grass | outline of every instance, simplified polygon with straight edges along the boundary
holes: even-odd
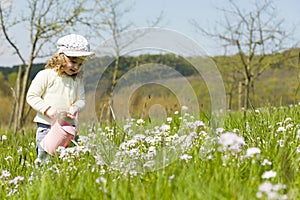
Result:
[[[35,129],[28,128],[25,135],[13,135],[9,130],[1,130],[0,135],[0,199],[130,199],[251,199],[300,199],[299,161],[300,157],[299,126],[300,108],[297,104],[293,106],[276,108],[272,107],[247,111],[245,121],[243,112],[228,112],[223,127],[219,127],[218,131],[211,130],[205,119],[201,122],[187,113],[161,122],[161,126],[151,126],[135,121],[129,121],[122,127],[87,127],[81,126],[81,138],[80,147],[75,147],[64,149],[49,162],[43,164],[35,162]],[[251,154],[251,148],[255,148],[260,151]]]

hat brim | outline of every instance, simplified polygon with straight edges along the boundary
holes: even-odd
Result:
[[[95,55],[95,54],[94,52],[80,51],[64,51],[60,53],[64,53],[66,56],[71,57],[89,57]]]

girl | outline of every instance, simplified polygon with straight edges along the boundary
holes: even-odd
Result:
[[[59,113],[63,112],[67,112],[68,121],[72,121],[78,112],[84,108],[85,104],[85,96],[84,87],[82,79],[82,65],[86,59],[94,54],[90,50],[88,41],[81,35],[72,34],[63,37],[58,40],[57,43],[58,52],[47,62],[44,69],[37,73],[28,90],[26,98],[28,103],[37,113],[33,121],[37,123],[36,142],[36,149],[39,160],[43,161],[48,159],[48,155],[40,145],[41,141],[49,131],[51,122],[56,118]]]

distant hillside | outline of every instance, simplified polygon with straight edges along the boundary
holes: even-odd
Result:
[[[120,60],[119,72],[117,76],[120,78],[130,70],[134,68],[138,65],[140,66],[146,64],[152,63],[164,65],[173,68],[184,76],[189,76],[193,75],[196,71],[185,59],[179,56],[173,55],[172,54],[156,55],[147,54],[135,57],[121,57]],[[95,58],[86,63],[85,66],[84,72],[87,82],[86,84],[87,90],[94,88],[95,82],[99,79],[98,75],[102,74],[102,79],[99,81],[104,81],[109,80],[112,78],[115,62],[114,58],[110,57],[102,57],[100,58]],[[13,73],[17,73],[18,69],[18,66],[13,66],[12,68],[4,67],[0,67],[0,71],[4,75],[4,79],[7,80],[9,74]],[[40,63],[38,64],[34,64],[31,71],[30,76],[31,81],[37,72],[44,68],[45,63]],[[156,72],[152,71],[152,72],[157,73],[157,76],[160,76],[160,71]],[[144,76],[147,78],[147,75]]]
[[[12,73],[17,73],[18,71],[18,67],[20,66],[15,66],[11,67],[0,67],[0,71],[4,76],[5,80],[7,80],[8,75]],[[40,63],[38,64],[33,64],[33,65],[30,75],[30,80],[32,80],[34,76],[35,76],[37,72],[44,68],[45,63]]]
[[[269,103],[273,105],[284,105],[300,102],[300,67],[298,62],[300,49],[291,49],[276,55],[269,55],[267,59],[274,61],[262,74],[255,82],[253,86],[253,93],[251,98],[253,102],[253,106],[257,106]],[[130,57],[121,57],[120,60],[119,70],[117,76],[118,79],[127,79],[122,81],[121,87],[126,87],[131,85],[134,81],[139,80],[145,81],[150,78],[157,77],[168,79],[176,79],[179,74],[186,77],[200,77],[201,75],[186,59],[180,56],[171,54],[154,55],[150,54]],[[105,95],[109,90],[113,73],[115,62],[114,58],[110,57],[93,58],[87,62],[84,69],[85,85],[87,92],[96,90],[97,88],[101,90],[101,94]],[[241,74],[236,73],[235,65],[239,65],[238,55],[234,55],[230,57],[222,56],[217,56],[212,58],[219,70],[222,76],[228,97],[228,101],[230,104],[229,108],[236,109],[238,102],[239,85],[241,82]],[[11,68],[0,67],[0,71],[6,80],[9,74],[18,72],[18,65]],[[175,73],[171,73],[165,74],[165,70],[150,70],[151,66],[161,65],[173,68]],[[30,80],[34,77],[38,71],[44,68],[44,63],[34,64],[30,76]],[[205,90],[205,85],[198,86],[198,82],[204,82],[201,80],[193,80],[190,85],[196,85],[196,94],[203,95],[201,91]],[[150,71],[139,72],[137,77],[135,73],[145,64]],[[209,102],[209,100],[204,101]]]

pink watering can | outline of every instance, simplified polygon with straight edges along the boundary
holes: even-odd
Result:
[[[66,147],[69,145],[70,141],[74,139],[78,132],[78,116],[76,115],[74,119],[75,125],[75,127],[71,124],[65,120],[66,116],[66,113],[62,112],[64,113],[60,113],[56,119],[52,121],[50,131],[49,131],[41,142],[41,147],[48,153],[53,156],[55,153],[56,149],[60,146]]]

